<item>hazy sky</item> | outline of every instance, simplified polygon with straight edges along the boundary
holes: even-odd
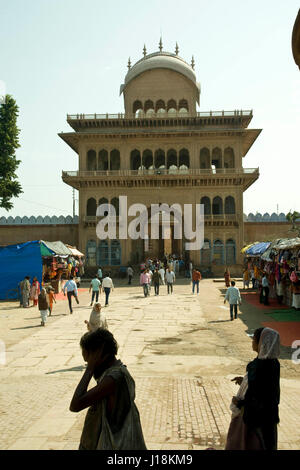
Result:
[[[176,41],[179,45],[179,55],[189,62],[194,54],[197,79],[201,84],[200,111],[216,110],[253,109],[254,116],[249,128],[263,128],[262,132],[244,159],[244,168],[260,167],[260,179],[244,193],[244,212],[276,212],[279,204],[279,212],[300,209],[299,185],[300,165],[299,145],[300,135],[299,103],[300,99],[300,73],[292,57],[291,44],[292,29],[299,7],[299,0],[276,1],[272,0],[204,0],[123,1],[80,0],[0,0],[0,78],[6,85],[6,92],[15,98],[20,109],[18,123],[21,147],[16,156],[22,161],[17,172],[24,191],[19,199],[14,199],[14,209],[8,212],[0,209],[0,216],[61,215],[72,214],[72,189],[61,181],[61,170],[77,170],[79,157],[58,137],[57,132],[72,130],[66,122],[66,113],[112,113],[123,112],[123,96],[119,97],[119,88],[127,71],[128,56],[133,64],[142,57],[142,50],[145,42],[148,53],[157,51],[159,39],[162,32],[164,50],[174,52]]]

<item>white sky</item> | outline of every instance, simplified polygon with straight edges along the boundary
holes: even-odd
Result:
[[[299,7],[298,0],[277,1],[271,0],[204,0],[153,0],[149,2],[137,0],[122,1],[83,0],[0,0],[0,79],[6,84],[6,92],[15,98],[20,109],[18,123],[21,147],[16,153],[21,162],[17,173],[24,192],[19,199],[14,199],[14,208],[8,212],[0,209],[0,216],[61,215],[72,214],[72,189],[61,181],[61,170],[78,170],[77,155],[57,136],[58,132],[73,131],[66,123],[66,113],[112,113],[123,112],[123,96],[119,97],[119,88],[127,71],[128,56],[133,64],[142,57],[142,50],[145,42],[148,53],[157,51],[161,31],[164,50],[174,52],[176,41],[179,45],[179,55],[189,62],[194,54],[197,79],[201,84],[200,111],[217,110],[253,109],[254,115],[249,128],[263,128],[262,132],[244,159],[244,168],[260,167],[260,179],[244,193],[244,212],[276,212],[279,204],[279,211],[300,210],[299,184],[300,164],[299,146],[300,126],[299,109],[300,89],[299,85],[300,73],[292,57],[291,42],[292,29]]]

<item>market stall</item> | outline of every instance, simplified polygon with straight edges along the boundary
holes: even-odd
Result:
[[[78,251],[75,247],[70,248],[60,241],[52,242],[42,241],[45,246],[53,252],[52,256],[43,255],[43,283],[45,287],[52,286],[57,294],[61,291],[66,281],[72,276],[77,284],[78,286],[80,283],[80,278],[79,274],[80,264],[83,265],[82,261],[79,261],[84,255]]]
[[[298,301],[298,297],[294,297],[298,294],[298,285],[300,291],[300,237],[291,239],[287,238],[283,239],[277,239],[272,242],[266,242],[256,243],[244,250],[245,260],[245,267],[254,273],[255,279],[258,281],[255,287],[259,287],[263,273],[267,273],[270,290],[270,298],[276,298],[281,303],[290,306],[294,306]]]

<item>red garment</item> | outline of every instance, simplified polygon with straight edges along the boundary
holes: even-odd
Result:
[[[198,271],[193,271],[192,276],[192,280],[195,281],[200,281],[202,277],[201,278],[201,273]]]

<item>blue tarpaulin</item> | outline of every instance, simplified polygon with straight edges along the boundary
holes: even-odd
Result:
[[[33,277],[37,277],[38,281],[42,283],[42,267],[41,242],[37,240],[15,245],[0,247],[0,300],[19,299],[19,290],[18,285],[26,276],[30,276],[30,282],[32,282]]]
[[[268,248],[271,244],[271,242],[260,242],[250,247],[245,253],[248,256],[259,256],[263,254]]]

